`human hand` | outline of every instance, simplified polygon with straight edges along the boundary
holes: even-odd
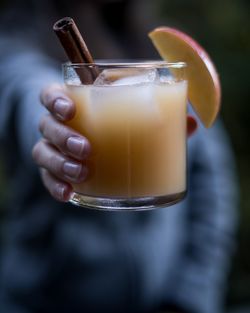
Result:
[[[32,155],[34,160],[40,168],[42,180],[45,186],[53,197],[60,201],[69,201],[72,190],[71,183],[80,183],[86,179],[88,171],[84,162],[90,153],[90,143],[86,138],[61,122],[71,120],[75,114],[75,106],[72,100],[66,94],[62,86],[58,85],[52,85],[41,91],[41,103],[50,112],[41,118],[39,128],[43,138],[37,142],[32,151]]]
[[[85,162],[90,153],[91,147],[88,139],[62,123],[67,121],[73,118],[75,114],[75,106],[72,100],[68,96],[61,85],[56,84],[45,88],[41,93],[41,102],[50,113],[42,117],[39,127],[42,137],[36,144],[33,149],[32,154],[34,160],[40,168],[42,180],[45,186],[53,197],[58,200],[66,202],[70,199],[72,191],[72,183],[80,183],[86,179],[88,172]],[[197,128],[197,121],[191,116],[187,116],[187,130],[188,136],[191,136]]]

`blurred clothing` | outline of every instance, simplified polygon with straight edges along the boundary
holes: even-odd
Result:
[[[161,309],[176,308],[181,312],[200,313],[222,313],[226,279],[234,244],[234,232],[236,220],[237,189],[235,183],[234,165],[229,141],[219,121],[211,130],[205,130],[201,125],[194,136],[188,141],[189,189],[187,198],[182,202],[172,207],[142,212],[107,212],[93,211],[54,201],[43,186],[37,168],[31,158],[31,149],[40,136],[38,129],[38,120],[45,111],[39,103],[40,89],[51,82],[61,82],[61,75],[58,63],[31,41],[24,41],[21,36],[9,36],[4,33],[0,39],[0,131],[0,138],[9,172],[9,194],[3,246],[0,266],[0,307],[4,313],[107,312],[156,312]]]

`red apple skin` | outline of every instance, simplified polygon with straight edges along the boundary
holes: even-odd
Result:
[[[204,48],[196,41],[193,38],[179,30],[174,28],[162,26],[155,29],[149,33],[149,36],[154,43],[154,34],[159,33],[167,33],[175,37],[179,40],[183,42],[191,49],[192,49],[192,53],[196,54],[196,58],[202,60],[208,72],[211,77],[211,80],[213,85],[214,99],[213,104],[214,108],[212,108],[212,113],[209,119],[210,120],[204,120],[201,115],[201,119],[206,127],[210,127],[214,121],[220,109],[221,97],[221,89],[220,80],[215,66],[210,57]],[[187,62],[188,66],[188,57],[186,60],[184,54],[184,59],[174,59],[174,55],[171,55],[171,59],[166,61],[174,62],[181,61]],[[157,44],[156,49],[161,53],[159,54],[164,54],[168,56],[168,52],[166,51],[163,53],[157,49]],[[195,104],[194,109],[196,110]],[[198,111],[198,115],[200,115]]]

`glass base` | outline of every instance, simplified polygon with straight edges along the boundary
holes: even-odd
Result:
[[[150,210],[158,208],[170,206],[177,203],[183,199],[186,195],[186,191],[178,193],[164,196],[151,197],[131,198],[105,198],[90,196],[83,195],[78,193],[73,193],[73,194],[69,202],[75,205],[91,209],[101,210],[108,211],[127,211]]]

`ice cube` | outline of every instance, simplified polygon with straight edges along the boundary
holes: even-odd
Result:
[[[175,82],[176,80],[176,78],[170,70],[166,68],[161,68],[159,69],[158,70],[158,76],[159,74],[158,82],[161,83],[166,83],[170,84]]]
[[[134,85],[149,83],[151,83],[157,80],[158,78],[158,74],[156,69],[134,68],[121,68],[117,69],[109,69],[103,70],[99,76],[97,78],[94,83],[95,86],[107,86],[111,85],[115,86]]]

